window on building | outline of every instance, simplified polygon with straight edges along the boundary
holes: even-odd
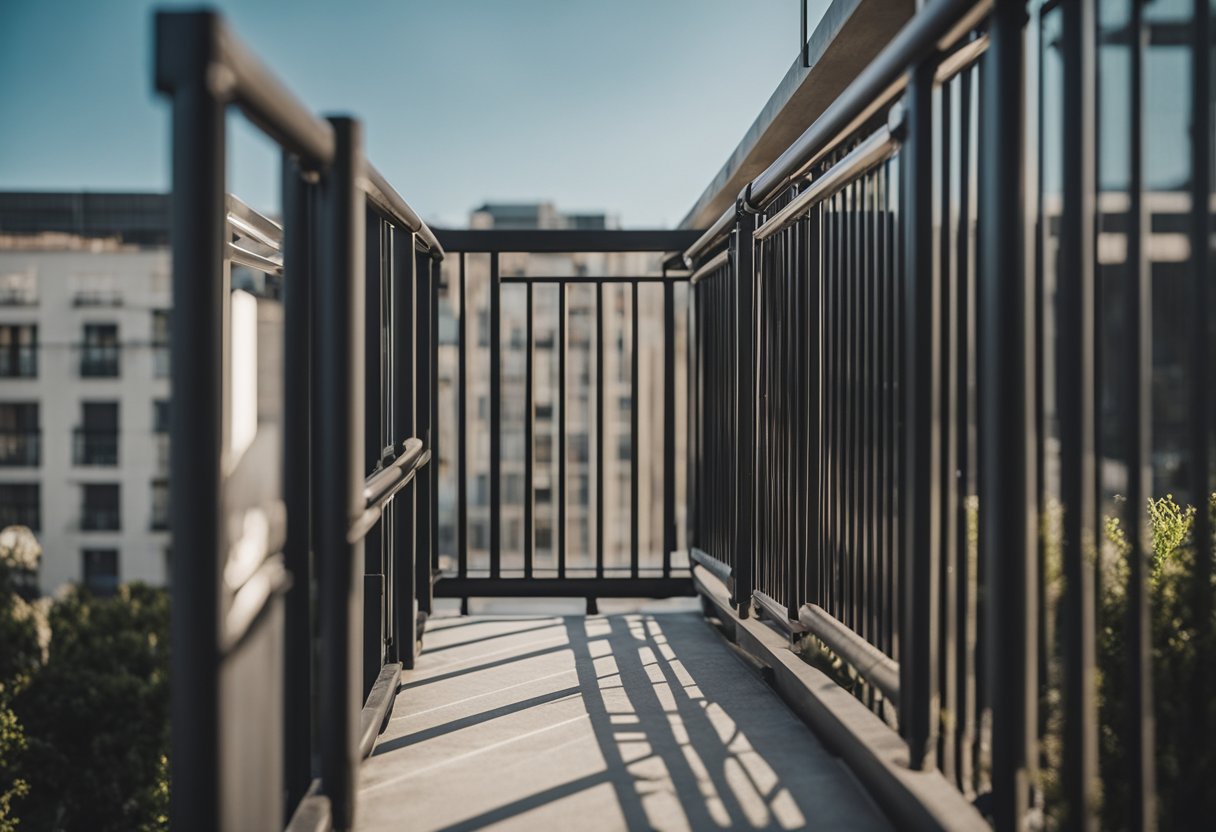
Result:
[[[169,483],[167,479],[152,480],[151,487],[151,512],[150,529],[155,530],[167,530],[169,526]]]
[[[540,434],[535,437],[535,460],[538,464],[547,465],[551,463],[553,456],[553,438],[551,434]]]
[[[470,539],[470,548],[477,550],[484,550],[488,549],[488,524],[484,522],[472,522],[469,527]]]
[[[84,325],[81,353],[80,376],[85,377],[117,377],[119,373],[119,361],[120,349],[117,324],[88,323]]]
[[[631,448],[631,437],[627,434],[618,435],[617,450],[617,456],[620,461],[629,461],[632,459]]]
[[[79,307],[116,307],[122,305],[122,294],[119,288],[117,276],[110,274],[79,274],[74,276],[72,280],[73,292],[73,305]]]
[[[551,526],[547,520],[538,520],[535,530],[535,548],[539,551],[546,551],[551,549],[553,544],[553,531]]]
[[[491,323],[488,309],[481,309],[478,314],[478,347],[487,348],[490,346],[491,334]]]
[[[34,467],[40,465],[40,448],[39,407],[37,403],[15,402],[2,402],[0,406],[0,466]]]
[[[170,451],[169,438],[169,400],[154,400],[153,405],[153,431],[156,444],[158,472],[167,474],[170,462],[169,455]]]
[[[489,504],[489,479],[487,474],[480,473],[476,475],[474,486],[474,496],[473,503],[477,506],[484,506]]]
[[[33,324],[0,324],[0,377],[19,378],[33,378],[37,376],[37,326]]]
[[[522,474],[516,473],[508,473],[505,478],[505,489],[504,502],[512,504],[522,503],[524,496],[524,482]]]
[[[118,549],[83,549],[82,554],[82,566],[83,584],[93,595],[104,596],[112,595],[117,591],[119,579],[118,562]]]
[[[169,433],[169,400],[153,400],[153,432],[158,433]]]
[[[0,529],[15,525],[25,526],[34,531],[41,531],[41,518],[40,485],[36,483],[1,483],[0,488]]]
[[[155,378],[168,378],[169,372],[170,316],[169,310],[152,310],[152,334],[151,339],[154,374]]]
[[[80,427],[76,428],[74,434],[74,461],[75,465],[98,466],[114,466],[118,465],[119,439],[119,402],[107,401],[82,402],[82,419]]]
[[[120,502],[120,486],[116,484],[101,484],[90,483],[82,485],[82,500],[81,529],[87,531],[116,531],[121,529]]]
[[[575,462],[586,463],[589,458],[589,439],[588,434],[581,432],[570,433],[568,439],[571,456]]]
[[[536,488],[535,493],[535,500],[538,505],[548,505],[552,500],[552,488],[549,486],[541,486]]]
[[[33,306],[38,304],[38,283],[37,272],[33,267],[25,271],[13,272],[0,274],[0,305],[7,306]]]
[[[538,422],[545,422],[553,420],[554,410],[552,402],[545,402],[536,404],[536,410],[535,415]]]

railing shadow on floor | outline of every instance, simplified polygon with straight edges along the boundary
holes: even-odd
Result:
[[[577,686],[560,679],[557,690],[504,704],[382,742],[373,756],[386,756],[457,731],[475,730],[491,721],[580,696],[593,736],[583,739],[602,759],[594,772],[537,790],[439,829],[470,830],[505,821],[598,787],[610,786],[621,821],[629,828],[801,828],[811,821],[846,824],[849,828],[884,827],[886,823],[839,763],[770,693],[763,681],[715,636],[706,623],[693,615],[654,615],[642,613],[599,617],[568,616],[557,620],[564,629],[565,643],[556,649],[570,651],[573,668],[549,676],[575,675]],[[515,647],[523,653],[477,667],[485,669],[526,661],[553,650],[536,651],[526,642]],[[452,678],[451,673],[409,682],[416,689]],[[478,695],[484,696],[542,681],[538,678]],[[542,629],[531,625],[509,635],[522,635]],[[571,761],[586,752],[567,749]],[[403,759],[397,764],[414,768],[417,761]],[[555,619],[548,616],[535,622],[551,626]],[[400,711],[394,722],[414,716]]]

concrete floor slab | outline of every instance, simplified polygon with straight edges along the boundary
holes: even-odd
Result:
[[[437,617],[427,626],[426,649],[415,670],[405,673],[389,724],[360,772],[359,830],[521,830],[886,829],[890,826],[850,774],[697,613],[640,611],[598,616],[499,615]]]

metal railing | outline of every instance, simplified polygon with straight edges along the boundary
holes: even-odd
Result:
[[[469,597],[583,597],[594,612],[599,597],[666,597],[693,593],[685,568],[672,568],[677,549],[676,484],[676,352],[687,348],[676,327],[676,289],[687,277],[662,274],[660,253],[688,245],[696,233],[601,230],[485,230],[438,232],[447,250],[453,254],[447,273],[447,296],[458,317],[453,382],[457,426],[454,486],[456,502],[454,561],[436,593],[467,602]],[[649,275],[553,274],[552,254],[572,255],[559,269],[579,258],[618,269],[651,257],[654,269]],[[488,433],[488,466],[474,475],[486,484],[484,502],[470,515],[471,426],[483,426]],[[662,507],[658,522],[643,524],[643,476],[649,482],[657,461],[661,471],[661,493],[647,492]],[[647,426],[662,437],[662,459],[652,452],[659,438],[642,447],[643,406],[658,419]],[[468,403],[475,383],[487,403],[486,413],[470,414]],[[504,534],[504,515],[510,512],[521,533],[515,541]],[[472,545],[470,531],[479,522],[487,532],[481,545]],[[624,546],[608,539],[608,532],[628,530]],[[605,505],[609,493],[622,496],[621,505]],[[520,440],[515,451],[506,451],[506,440]],[[538,438],[546,439],[546,453],[538,452]],[[644,391],[642,374],[653,383]],[[655,395],[662,378],[662,401]]]
[[[175,829],[321,827],[347,829],[354,823],[357,768],[387,716],[402,665],[411,665],[434,574],[435,445],[433,287],[443,250],[428,227],[363,157],[361,124],[350,117],[315,118],[249,53],[214,12],[157,14],[155,85],[172,100],[173,191],[171,365],[173,384],[169,431],[172,481],[168,522],[173,536],[173,825]],[[225,121],[228,108],[236,108],[282,149],[282,226],[225,194]],[[250,372],[236,340],[224,342],[237,305],[228,277],[234,264],[269,276],[256,303],[281,304],[282,365],[259,362],[255,384],[243,388],[245,399],[226,393]],[[258,333],[277,333],[258,316]],[[279,408],[268,391],[282,389]]]
[[[1143,169],[1144,57],[1150,34],[1139,4],[1112,37],[1099,28],[1092,1],[1026,4],[938,0],[926,4],[888,46],[684,255],[695,281],[694,559],[727,582],[741,618],[755,610],[795,635],[809,634],[862,675],[865,701],[903,735],[913,769],[939,769],[1001,829],[1022,829],[1035,811],[1070,829],[1096,826],[1102,785],[1131,828],[1156,828],[1146,502],[1150,491],[1153,269],[1144,253],[1150,237]],[[1183,209],[1189,252],[1174,284],[1186,295],[1180,365],[1195,389],[1185,397],[1189,428],[1178,441],[1189,462],[1179,488],[1198,509],[1192,534],[1194,602],[1179,626],[1212,651],[1211,422],[1211,14],[1207,2],[1195,2],[1193,31],[1169,41],[1191,56],[1191,181]],[[1097,165],[1096,91],[1106,79],[1094,59],[1099,42],[1125,50],[1131,77],[1113,76],[1114,112],[1127,112],[1129,174],[1112,227],[1125,236],[1126,259],[1099,258]],[[1097,695],[1099,626],[1121,633],[1127,647],[1119,665],[1102,670],[1122,686]],[[1188,719],[1203,726],[1212,697],[1211,672],[1188,676]],[[1099,756],[1099,707],[1121,715],[1103,742],[1123,745],[1117,778]],[[1095,608],[1095,592],[1112,581],[1127,600],[1127,620],[1105,620]],[[1111,516],[1126,530],[1126,569],[1106,540]],[[1124,486],[1104,480],[1100,460],[1128,471]],[[1202,789],[1175,818],[1204,816]],[[1058,160],[1058,185],[1042,171],[1049,160]],[[1202,755],[1184,752],[1196,772],[1203,770]]]

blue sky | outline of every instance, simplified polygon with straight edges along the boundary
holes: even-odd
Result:
[[[485,200],[553,199],[564,209],[609,210],[630,227],[676,225],[728,156],[798,54],[799,0],[404,0],[381,2],[235,0],[217,3],[240,35],[310,108],[318,112],[348,112],[364,119],[368,155],[424,217],[435,224],[463,224],[469,210]],[[160,190],[168,188],[168,113],[151,86],[151,13],[156,4],[142,0],[0,0],[0,189]],[[230,121],[229,188],[263,211],[277,208],[277,153],[236,115]],[[828,0],[809,0],[815,20]]]

